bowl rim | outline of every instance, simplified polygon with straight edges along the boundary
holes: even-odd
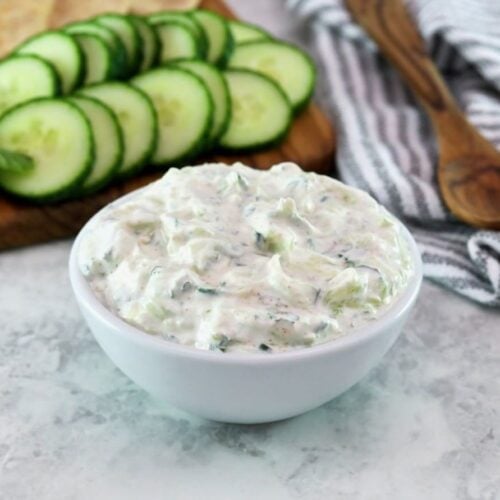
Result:
[[[144,186],[116,199],[102,208],[91,217],[81,229],[73,242],[68,263],[70,282],[78,303],[85,306],[98,319],[120,335],[133,342],[174,355],[215,363],[230,364],[244,364],[251,365],[283,362],[327,355],[346,350],[377,337],[393,324],[411,308],[417,297],[421,286],[423,274],[421,257],[415,240],[408,229],[398,218],[391,214],[399,226],[408,245],[413,265],[413,272],[405,288],[391,305],[376,319],[359,327],[345,335],[312,346],[277,352],[224,353],[201,349],[191,346],[178,344],[146,332],[128,323],[105,307],[96,296],[78,267],[78,255],[79,247],[84,236],[96,219],[104,212],[136,195],[148,186]]]

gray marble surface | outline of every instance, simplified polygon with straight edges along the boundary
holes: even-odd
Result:
[[[500,313],[480,308],[426,282],[417,306],[405,332],[385,359],[368,377],[341,397],[301,417],[270,425],[236,426],[202,421],[152,400],[110,364],[87,330],[73,300],[66,270],[70,241],[0,254],[0,500],[119,499],[302,499],[491,500],[500,498]],[[249,19],[260,22],[276,33],[295,39],[296,30],[283,13],[279,1],[230,2]]]

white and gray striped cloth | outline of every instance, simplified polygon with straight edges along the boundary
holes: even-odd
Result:
[[[386,63],[362,29],[354,23],[341,0],[288,0],[291,9],[312,24],[317,58],[325,85],[322,98],[331,106],[338,134],[337,164],[341,180],[368,191],[392,212],[407,223],[417,240],[422,254],[425,276],[477,302],[491,306],[500,306],[500,232],[474,230],[456,221],[447,210],[440,198],[436,180],[437,151],[430,123],[421,111],[395,71]],[[491,142],[500,148],[500,0],[410,0],[408,4],[427,43],[428,49],[469,118]]]

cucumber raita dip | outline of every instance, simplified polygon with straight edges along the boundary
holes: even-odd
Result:
[[[233,165],[211,164],[169,170],[163,178],[145,188],[124,202],[109,206],[91,224],[80,246],[79,266],[94,292],[106,307],[125,321],[146,332],[183,345],[224,352],[253,351],[277,352],[319,344],[348,334],[358,327],[376,318],[397,298],[413,271],[409,251],[398,222],[368,194],[325,176],[304,172],[294,163],[282,163],[266,171],[258,171],[238,163]]]

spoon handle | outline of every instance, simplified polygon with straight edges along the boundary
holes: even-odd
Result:
[[[376,42],[380,50],[392,63],[398,70],[430,116],[439,135],[446,129],[450,127],[460,134],[460,129],[469,125],[432,60],[427,54],[424,42],[402,0],[345,0],[347,6],[354,18]]]

